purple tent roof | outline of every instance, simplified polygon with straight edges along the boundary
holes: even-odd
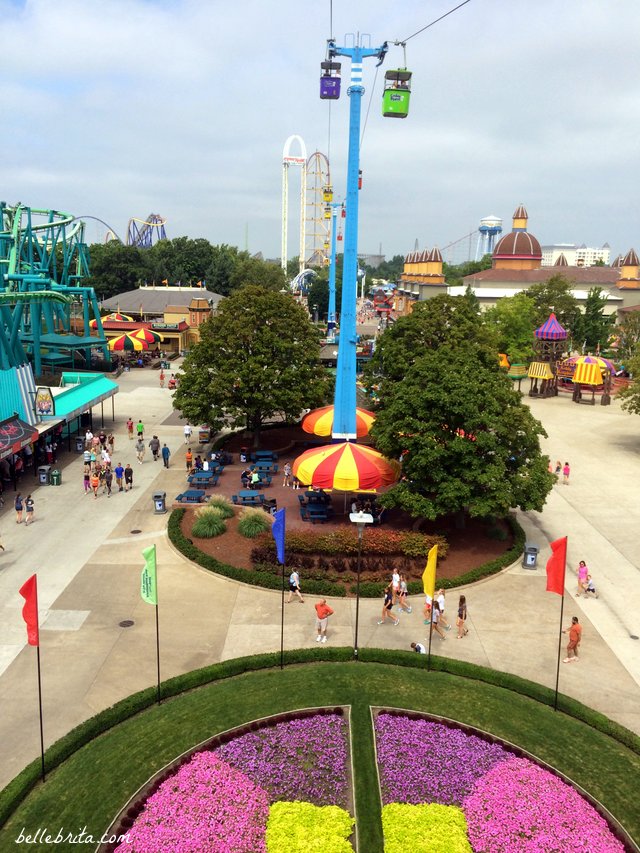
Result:
[[[567,338],[567,332],[558,322],[554,313],[551,313],[549,317],[535,332],[536,338],[544,340],[563,340]]]

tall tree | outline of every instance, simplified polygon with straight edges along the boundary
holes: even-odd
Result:
[[[408,368],[402,380],[384,384],[381,391],[381,407],[372,430],[372,437],[377,448],[390,458],[402,458],[403,479],[382,497],[384,505],[401,507],[412,515],[434,519],[442,515],[454,513],[474,516],[503,515],[512,508],[541,510],[555,480],[548,470],[548,458],[541,453],[539,437],[546,434],[497,365],[493,352],[476,341],[443,343],[439,348],[424,350]]]
[[[622,408],[631,413],[640,414],[640,350],[636,350],[636,353],[625,362],[625,367],[630,373],[632,378],[629,386],[620,391],[618,395],[622,401]]]
[[[579,343],[576,334],[579,330],[580,316],[580,310],[578,302],[572,293],[573,283],[560,274],[556,274],[544,282],[530,286],[526,292],[533,300],[536,307],[536,327],[540,326],[549,316],[553,312],[559,322],[568,332],[575,344]]]
[[[89,247],[90,267],[91,274],[83,283],[94,288],[99,298],[108,298],[133,289],[146,280],[149,274],[149,268],[144,250],[124,245],[116,240],[103,244],[94,244]]]
[[[536,322],[537,312],[533,299],[524,292],[520,292],[511,297],[501,298],[494,307],[486,311],[484,315],[485,323],[495,331],[499,351],[507,354],[511,362],[529,362],[533,355],[533,348],[534,332],[537,326]]]
[[[618,339],[618,354],[622,359],[627,360],[633,357],[640,352],[640,310],[625,313],[620,323],[616,326],[614,331]]]
[[[330,376],[319,364],[319,340],[305,310],[287,294],[249,284],[223,300],[215,316],[201,326],[201,339],[184,361],[178,389],[174,397],[174,406],[194,423],[208,423],[216,431],[226,423],[234,427],[245,427],[253,432],[255,446],[259,445],[261,426],[276,415],[289,420],[295,420],[304,408],[325,403],[330,387]]]
[[[584,313],[579,317],[574,338],[576,344],[580,344],[585,351],[593,353],[602,349],[606,349],[613,334],[613,324],[615,320],[615,315],[605,315],[605,307],[608,299],[600,287],[594,287],[589,290],[584,308]]]

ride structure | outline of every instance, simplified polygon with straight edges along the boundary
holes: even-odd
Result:
[[[282,225],[281,248],[281,266],[285,273],[287,268],[288,236],[288,204],[289,182],[289,166],[296,166],[301,168],[300,212],[300,238],[299,261],[299,270],[301,274],[305,266],[304,262],[306,237],[305,232],[306,186],[307,155],[305,143],[299,135],[291,135],[284,144],[282,163],[283,170],[282,177]],[[297,141],[300,151],[299,156],[291,153],[292,147]]]
[[[160,240],[166,239],[166,233],[165,229],[166,219],[158,214],[150,213],[146,220],[142,220],[135,218],[131,218],[128,223],[126,245],[141,248],[149,248]]]
[[[331,184],[330,167],[328,158],[322,152],[316,151],[307,159],[306,167],[305,218],[305,265],[310,266],[329,266],[330,231],[331,227],[330,214],[327,216],[327,205],[333,200],[333,190]]]
[[[491,216],[482,218],[478,229],[478,241],[476,251],[476,261],[481,259],[484,255],[493,253],[497,236],[502,233],[502,220],[498,217]]]
[[[57,211],[32,208],[19,203],[13,206],[0,202],[1,227],[0,234],[0,370],[20,370],[23,376],[32,375],[30,367],[26,374],[22,369],[32,362],[35,375],[41,375],[44,366],[90,366],[92,348],[99,348],[107,360],[106,338],[101,325],[99,307],[93,288],[82,285],[83,280],[89,273],[89,260],[87,247],[84,241],[84,222],[69,214]],[[97,336],[91,335],[91,319],[96,319]]]
[[[559,323],[554,313],[551,313],[549,317],[534,333],[534,344],[535,360],[529,365],[528,374],[531,381],[529,396],[534,397],[550,397],[558,395],[557,363],[562,360],[566,345],[568,335],[566,330]]]

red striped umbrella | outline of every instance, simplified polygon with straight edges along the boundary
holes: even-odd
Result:
[[[131,336],[144,341],[149,344],[164,341],[163,336],[159,333],[146,328],[140,328],[128,333]]]
[[[305,416],[302,422],[302,428],[305,432],[321,436],[331,436],[332,432],[334,415],[334,406],[326,406],[312,411]],[[365,409],[356,407],[356,431],[357,437],[362,437],[368,434],[375,419],[375,414]]]
[[[372,490],[392,484],[398,478],[398,466],[385,459],[381,454],[369,447],[346,442],[309,449],[293,462],[293,474],[305,485],[312,485],[316,488],[327,489],[335,489],[343,491]]]
[[[131,316],[122,314],[118,312],[115,312],[104,316],[101,318],[103,322],[108,321],[128,321],[130,322],[134,320]],[[92,319],[89,324],[91,328],[97,328],[97,319]]]

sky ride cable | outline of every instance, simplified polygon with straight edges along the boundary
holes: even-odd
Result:
[[[456,6],[445,13],[406,38],[400,41],[395,41],[394,44],[404,46],[406,42],[433,26],[459,9],[468,4],[472,0],[464,0]]]

